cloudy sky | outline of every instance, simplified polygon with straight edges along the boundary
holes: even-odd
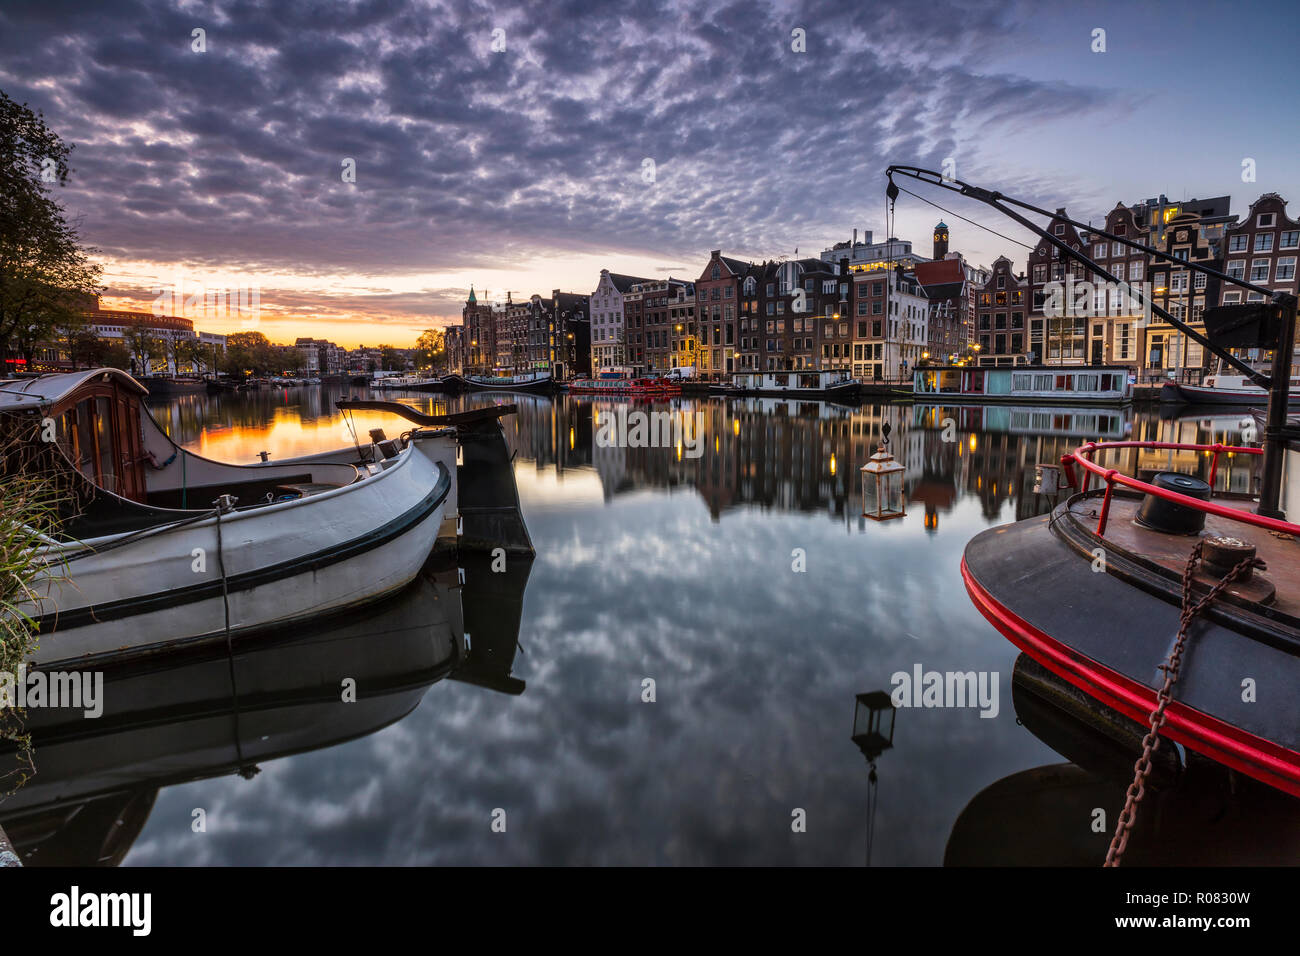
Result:
[[[704,2],[402,2],[7,0],[0,8],[0,90],[39,109],[75,149],[73,181],[59,193],[104,261],[109,306],[150,308],[156,289],[260,289],[260,329],[276,341],[314,334],[346,344],[411,344],[420,329],[457,319],[470,284],[496,297],[594,289],[600,268],[649,276],[697,276],[712,248],[747,260],[818,252],[857,229],[884,235],[883,168],[892,162],[938,167],[952,157],[957,175],[1089,219],[1120,202],[1229,194],[1238,213],[1265,190],[1295,199],[1300,172],[1292,120],[1300,110],[1297,15],[1288,3],[1075,3],[1060,11],[1042,3]],[[940,216],[952,225],[953,245],[979,263],[1024,250],[906,195],[898,203],[896,233],[923,246]],[[930,189],[930,198],[1015,238],[1026,234],[988,210]],[[200,328],[236,332],[249,323],[188,309]],[[1245,158],[1254,159],[1257,182],[1241,181]],[[793,51],[795,29],[804,31],[806,52]],[[1092,52],[1097,29],[1104,30],[1105,52]],[[355,162],[355,182],[344,182],[346,160]]]

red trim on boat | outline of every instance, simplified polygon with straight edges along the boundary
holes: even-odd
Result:
[[[1097,700],[1146,726],[1156,703],[1157,692],[1081,654],[1029,624],[1000,603],[974,579],[963,556],[960,569],[972,602],[1000,633],[1035,660]],[[1300,754],[1185,705],[1175,700],[1166,710],[1167,721],[1160,733],[1203,755],[1294,796],[1300,797]]]

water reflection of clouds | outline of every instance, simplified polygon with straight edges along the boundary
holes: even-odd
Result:
[[[824,516],[737,509],[717,525],[701,521],[702,505],[656,494],[636,494],[588,512],[526,498],[527,519],[539,553],[528,587],[516,674],[529,683],[518,699],[447,681],[434,685],[414,714],[375,735],[330,749],[269,763],[253,782],[225,779],[165,789],[129,863],[860,863],[865,839],[866,766],[849,739],[854,693],[888,687],[890,673],[921,663],[928,669],[997,670],[1002,676],[999,718],[982,720],[975,709],[900,711],[895,749],[883,755],[875,863],[937,864],[956,814],[980,788],[1008,773],[1057,758],[1015,724],[1008,679],[1015,652],[969,607],[957,571],[961,537],[939,554],[919,527],[845,534]],[[984,526],[977,500],[965,499],[949,517],[951,527]],[[191,834],[189,810],[196,805],[209,808],[209,834]],[[808,551],[808,573],[790,571],[793,547]],[[808,811],[808,833],[791,833],[791,810]],[[508,833],[491,833],[491,812],[507,809]],[[657,703],[641,703],[641,680],[656,679]]]

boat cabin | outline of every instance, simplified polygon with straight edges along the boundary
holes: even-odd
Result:
[[[785,392],[816,392],[848,384],[852,381],[847,370],[795,370],[791,371],[758,371],[733,373],[732,383],[735,388],[742,391]]]
[[[103,369],[0,382],[0,443],[6,449],[0,477],[24,473],[45,475],[62,491],[63,532],[81,539],[150,527],[212,510],[218,497],[230,494],[239,510],[320,493],[350,484],[382,469],[384,463],[369,443],[361,448],[372,452],[370,463],[359,454],[357,464],[301,459],[293,462],[241,465],[212,461],[180,448],[157,424],[142,401],[150,392],[132,377],[117,369]]]
[[[1021,403],[1028,399],[1041,402],[1066,404],[1095,403],[1123,404],[1132,401],[1131,371],[1126,367],[1077,366],[1023,366],[1011,368],[985,368],[970,366],[921,367],[914,372],[913,393],[917,399],[932,397],[943,400],[1010,401]]]

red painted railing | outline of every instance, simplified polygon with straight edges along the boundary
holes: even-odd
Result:
[[[1106,487],[1096,532],[1099,537],[1104,534],[1114,487],[1118,484],[1203,512],[1268,530],[1300,536],[1300,525],[1177,493],[1164,489],[1097,464],[1088,457],[1099,451],[1126,448],[1212,452],[1210,483],[1212,493],[1219,455],[1223,453],[1262,455],[1263,449],[1255,447],[1226,446],[1220,443],[1201,445],[1161,442],[1122,441],[1118,442],[1088,442],[1060,459],[1071,486],[1077,491],[1087,491],[1092,475],[1102,478]],[[1073,465],[1078,463],[1085,472],[1082,483],[1078,482]]]

